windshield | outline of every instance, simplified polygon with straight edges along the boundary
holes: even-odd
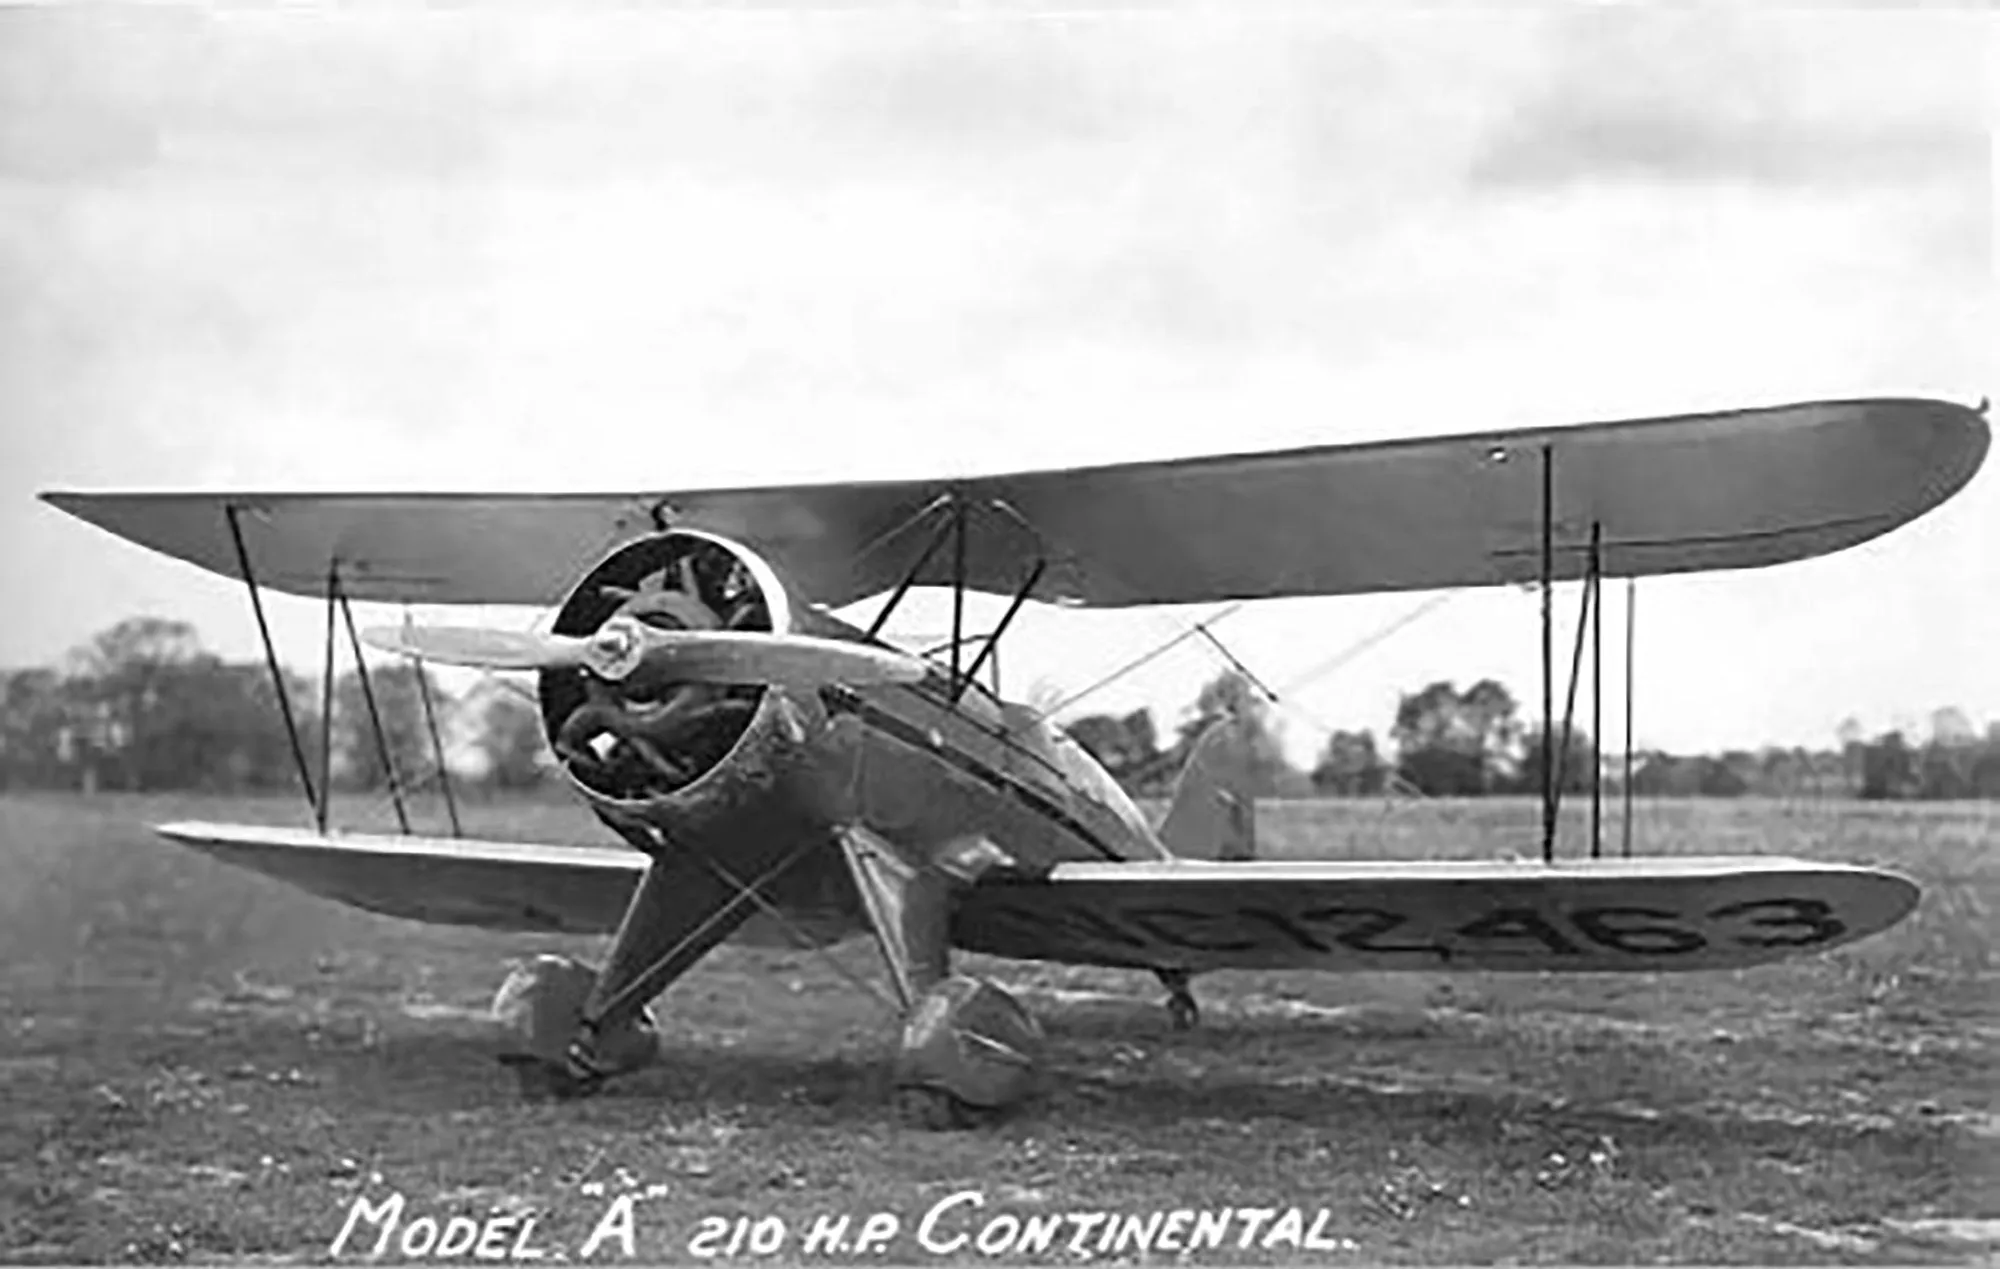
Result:
[[[1076,784],[1083,793],[1116,815],[1128,828],[1142,839],[1151,840],[1154,835],[1144,816],[1119,784],[1074,739],[1057,731],[1054,736],[1055,753],[1061,768]]]

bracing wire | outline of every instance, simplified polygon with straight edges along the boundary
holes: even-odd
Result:
[[[1379,629],[1348,645],[1329,658],[1287,682],[1281,690],[1284,695],[1292,694],[1350,662],[1399,631],[1462,595],[1464,590],[1451,590],[1433,596]]]
[[[1325,737],[1340,730],[1298,703],[1294,693],[1352,661],[1370,649],[1464,593],[1462,588],[1434,595],[1379,628],[1348,645],[1320,664],[1287,682],[1282,691],[1274,691],[1262,682],[1208,629],[1243,605],[1235,604],[1174,637],[1048,711],[1050,715],[1101,686],[1137,668],[1197,634],[1205,638],[1233,666],[1256,686],[1274,708]],[[1149,779],[1157,768],[1150,766],[1135,774],[1135,778]],[[1408,793],[1421,797],[1422,791],[1402,780]]]
[[[1319,734],[1330,736],[1338,729],[1297,703],[1296,694],[1305,687],[1355,660],[1396,633],[1462,595],[1464,589],[1456,589],[1432,596],[1391,621],[1347,645],[1335,654],[1304,673],[1288,681],[1280,693],[1270,697],[1274,705],[1294,718],[1305,723]]]
[[[1180,644],[1199,636],[1209,641],[1230,664],[1244,674],[1276,709],[1325,736],[1340,730],[1297,702],[1294,695],[1301,689],[1344,666],[1403,629],[1465,593],[1460,589],[1434,595],[1377,629],[1352,642],[1332,656],[1286,683],[1281,691],[1274,691],[1260,680],[1213,634],[1211,628],[1245,606],[1240,602],[1231,604],[1189,627],[1049,708],[1042,716],[1049,717],[1144,666]]]
[[[1220,610],[1091,683],[1084,688],[1060,700],[1042,712],[1044,718],[1051,717],[1151,662],[1182,643],[1204,634],[1208,628],[1233,615],[1245,606],[1241,601],[1226,606]]]
[[[1209,630],[1201,627],[1199,632],[1221,657],[1270,702],[1274,704],[1279,700],[1278,695],[1256,675]]]

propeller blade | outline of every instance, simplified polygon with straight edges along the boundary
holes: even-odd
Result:
[[[836,684],[858,686],[922,680],[928,670],[924,660],[890,649],[811,636],[760,632],[660,630],[626,618],[615,617],[590,636],[581,637],[468,627],[414,626],[373,628],[362,633],[364,641],[379,649],[424,660],[487,669],[544,669],[584,667],[606,680],[622,680],[641,668],[675,681],[782,685],[811,689]]]
[[[834,685],[860,686],[921,680],[929,669],[924,661],[891,649],[812,636],[738,631],[660,631],[646,628],[643,637],[646,647],[643,659],[648,668],[685,681],[755,684],[772,683],[808,689]]]
[[[378,649],[427,661],[489,669],[546,669],[588,665],[590,640],[567,636],[472,627],[426,626],[374,627],[361,633],[363,641]]]

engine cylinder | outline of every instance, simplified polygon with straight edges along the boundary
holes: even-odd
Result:
[[[537,693],[548,740],[566,774],[591,801],[605,807],[635,809],[686,795],[739,749],[764,712],[765,687],[676,681],[643,671],[611,683],[577,667],[542,671]],[[587,636],[618,614],[664,629],[788,632],[794,615],[787,591],[766,562],[742,545],[702,531],[676,528],[637,539],[614,550],[585,574],[561,605],[552,630],[560,635]]]

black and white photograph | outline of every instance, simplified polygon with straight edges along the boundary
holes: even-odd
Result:
[[[1975,7],[557,4],[0,7],[0,1263],[1976,1264],[1999,1256],[2000,476],[1987,461],[2000,356],[1991,112],[2000,23]]]

